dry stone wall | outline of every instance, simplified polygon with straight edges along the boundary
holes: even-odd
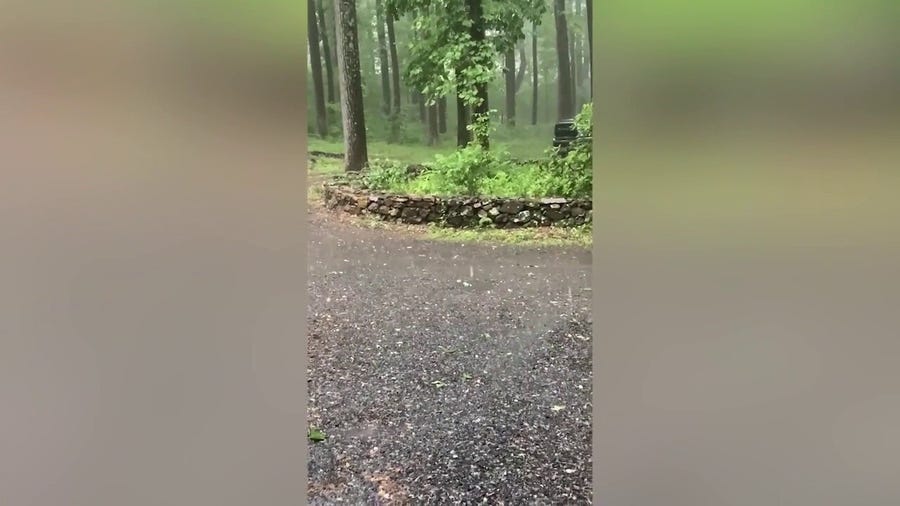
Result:
[[[448,226],[461,228],[493,225],[498,228],[553,226],[571,227],[589,223],[592,219],[592,202],[587,199],[548,198],[536,199],[476,197],[424,197],[383,194],[357,188],[341,183],[325,183],[322,191],[326,207],[358,215],[371,215],[384,220],[411,224],[440,223]]]

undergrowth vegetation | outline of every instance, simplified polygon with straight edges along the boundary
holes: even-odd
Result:
[[[366,186],[375,190],[416,195],[472,195],[502,197],[528,197],[532,198],[551,197],[590,197],[592,189],[591,145],[587,143],[576,143],[568,153],[562,154],[553,149],[548,150],[546,159],[538,161],[517,161],[505,150],[485,150],[475,142],[446,155],[436,155],[432,164],[418,172],[410,171],[408,166],[403,163],[390,161],[373,161],[362,177]],[[591,135],[591,104],[587,104],[576,118],[576,128],[582,136]],[[475,138],[490,129],[485,121],[470,126]]]

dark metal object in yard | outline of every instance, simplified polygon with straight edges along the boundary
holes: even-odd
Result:
[[[591,143],[593,137],[581,135],[576,128],[574,119],[566,119],[556,123],[554,127],[553,147],[558,149],[561,154],[565,154],[574,147],[575,144],[584,142]]]

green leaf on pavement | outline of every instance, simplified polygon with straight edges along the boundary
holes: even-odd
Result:
[[[316,428],[310,427],[308,430],[308,438],[313,441],[316,442],[324,441],[327,437],[325,433],[321,430]]]

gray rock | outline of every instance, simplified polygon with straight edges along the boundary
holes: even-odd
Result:
[[[556,205],[558,209],[559,204],[564,204],[568,202],[569,201],[565,198],[545,198],[540,200],[540,203],[545,204],[547,204]]]
[[[520,212],[524,208],[524,204],[521,202],[512,200],[506,202],[500,206],[500,212],[506,214],[515,214]]]

